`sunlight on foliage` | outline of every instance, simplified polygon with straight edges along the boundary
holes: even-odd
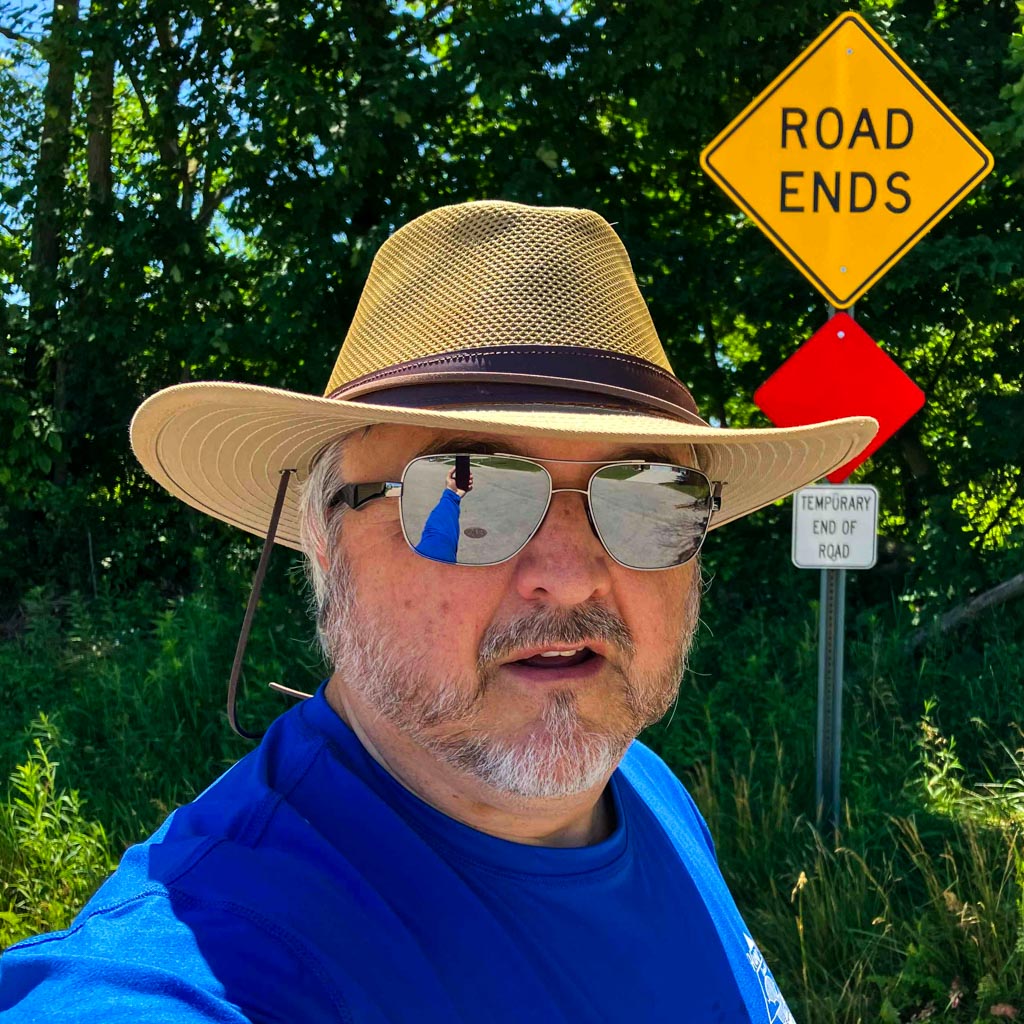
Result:
[[[68,925],[81,905],[116,864],[103,825],[86,817],[79,791],[62,788],[58,782],[59,754],[62,740],[53,722],[41,713],[31,726],[32,742],[27,757],[11,774],[8,800],[0,805],[0,948],[27,936]]]

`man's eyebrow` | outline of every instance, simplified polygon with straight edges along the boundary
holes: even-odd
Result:
[[[484,455],[503,453],[528,457],[513,440],[501,443],[480,440],[467,435],[439,439],[429,444],[419,451],[416,457],[456,453]],[[606,458],[594,462],[639,461],[660,463],[679,464],[678,459],[668,447],[639,447],[627,444],[613,449]]]
[[[507,447],[490,442],[483,441],[467,436],[457,436],[435,440],[420,450],[414,457],[422,457],[441,454],[469,454],[488,455],[507,449]]]
[[[678,456],[668,448],[654,447],[639,448],[626,444],[610,453],[608,461],[615,461],[632,460],[661,463],[678,464]]]

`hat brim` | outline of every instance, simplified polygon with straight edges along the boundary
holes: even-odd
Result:
[[[696,447],[699,466],[711,479],[723,482],[721,511],[712,517],[712,530],[780,499],[836,469],[864,449],[877,431],[877,421],[868,417],[852,417],[793,428],[735,430],[695,425],[657,415],[572,406],[536,406],[418,409],[333,400],[247,384],[202,382],[172,386],[150,397],[138,409],[131,423],[131,446],[145,470],[170,493],[196,509],[260,537],[265,537],[282,470],[293,469],[299,482],[306,478],[315,455],[328,443],[351,430],[386,423],[509,435],[638,443],[689,444]],[[299,550],[299,487],[289,487],[275,542]]]

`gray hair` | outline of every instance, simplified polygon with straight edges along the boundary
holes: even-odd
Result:
[[[340,534],[345,506],[329,507],[331,500],[344,483],[341,466],[344,447],[353,434],[349,433],[330,442],[317,456],[305,481],[301,484],[299,512],[300,542],[305,558],[304,570],[311,589],[311,611],[315,619],[319,644],[326,660],[333,664],[328,628],[333,604],[338,600],[337,587],[341,557],[339,547]],[[326,568],[321,562],[322,557],[326,559]]]

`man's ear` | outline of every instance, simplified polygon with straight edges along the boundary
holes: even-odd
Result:
[[[325,573],[330,571],[330,561],[323,545],[318,539],[315,550],[315,557],[318,564]]]

